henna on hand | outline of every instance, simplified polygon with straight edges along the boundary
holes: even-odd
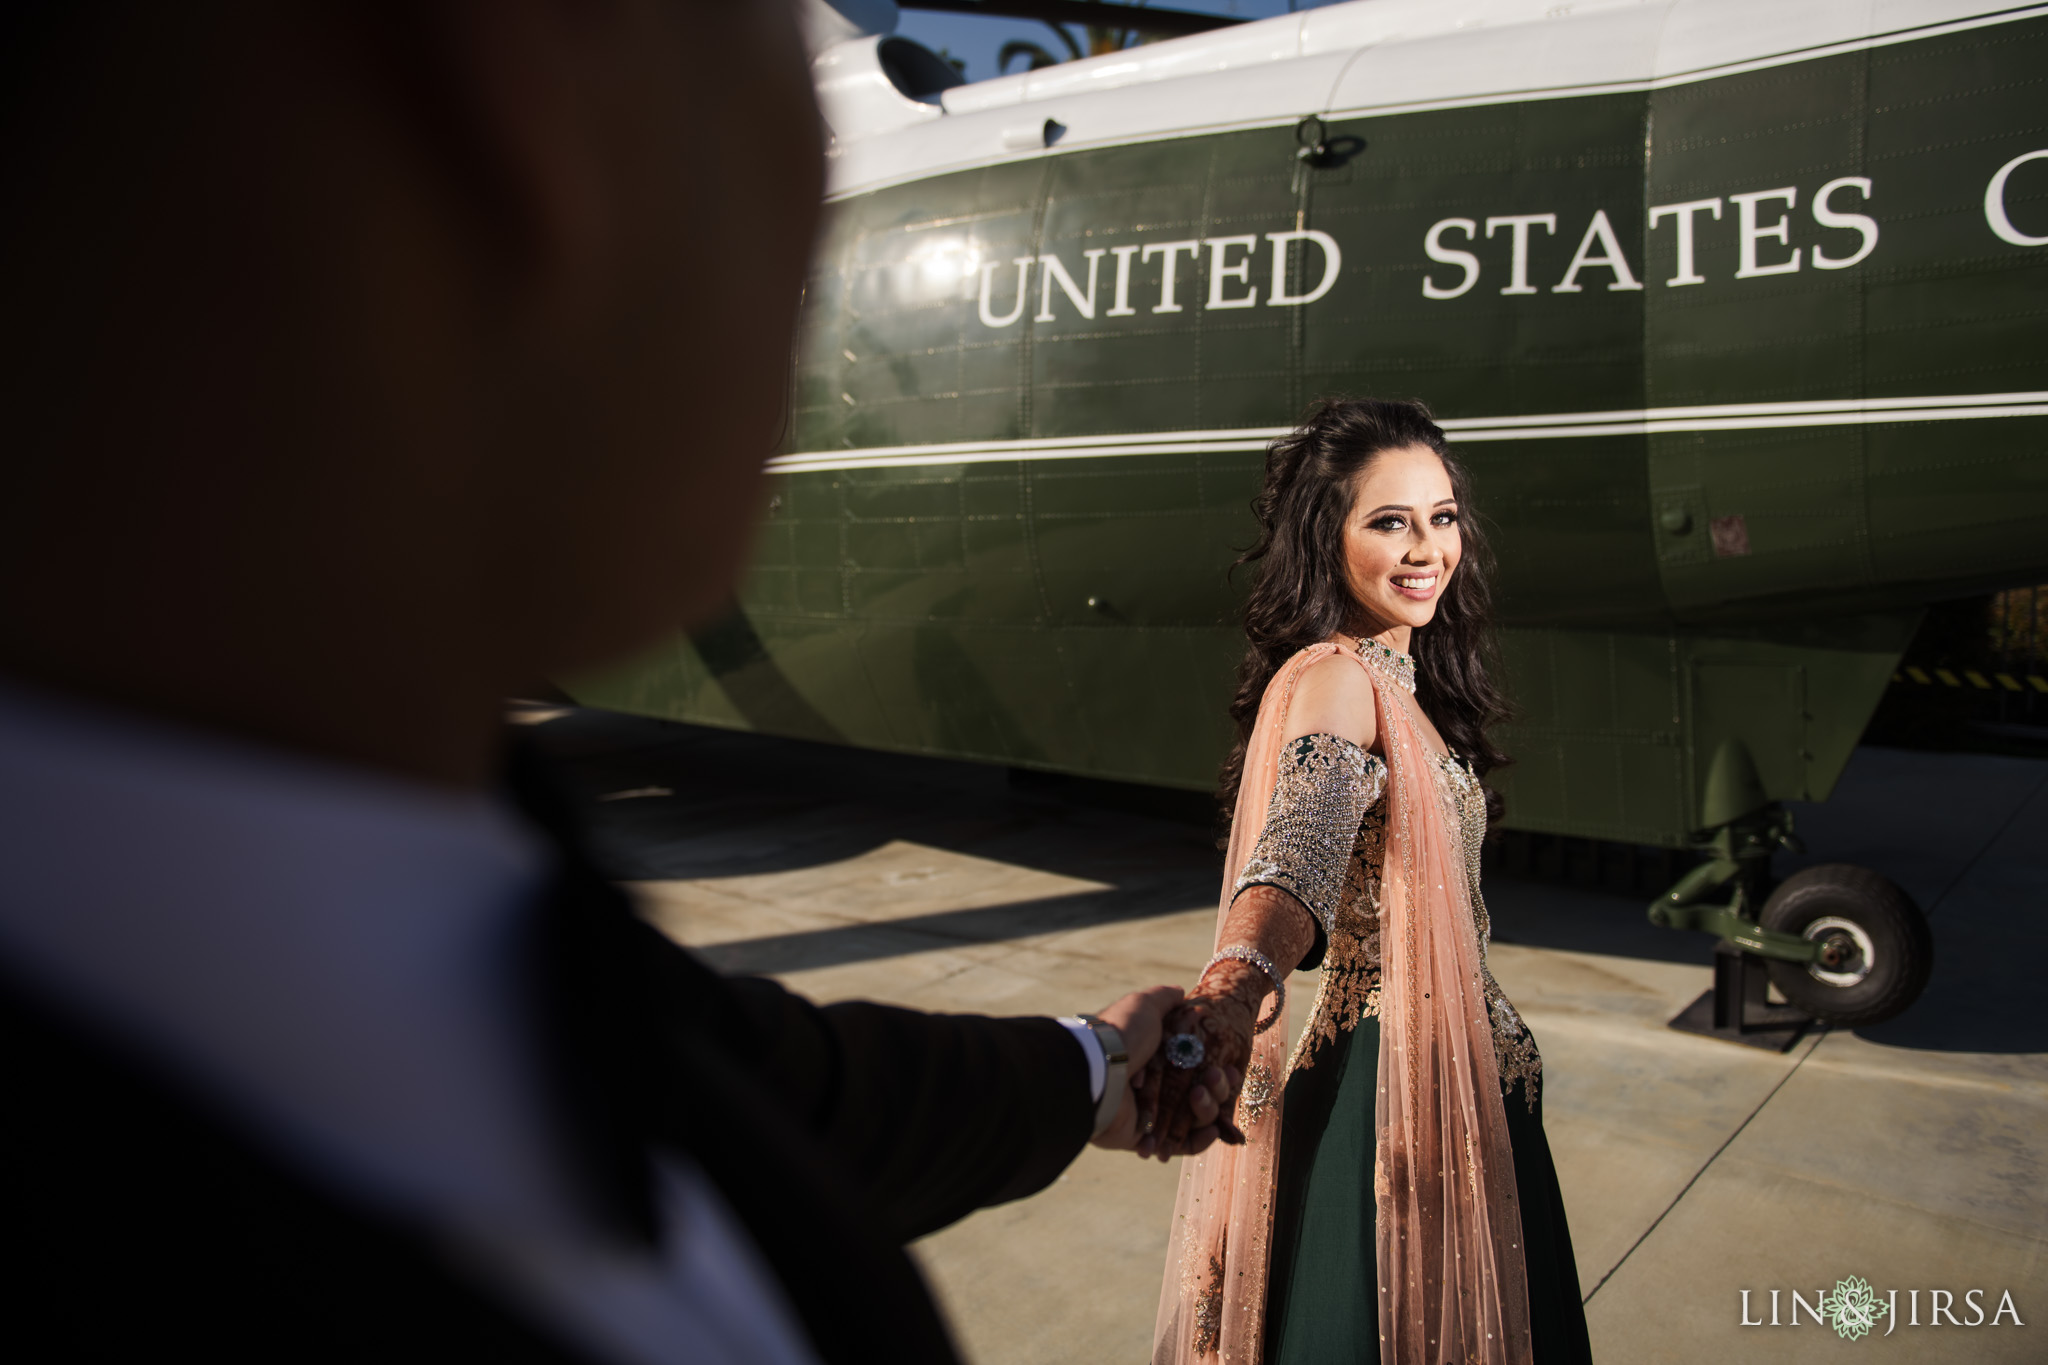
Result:
[[[1165,1034],[1192,1032],[1204,1041],[1204,1068],[1183,1070],[1164,1065],[1162,1057],[1155,1057],[1145,1071],[1141,1119],[1151,1120],[1151,1153],[1163,1160],[1188,1150],[1191,1139],[1198,1138],[1190,1096],[1198,1083],[1213,1085],[1222,1078],[1209,1073],[1232,1072],[1241,1081],[1250,1058],[1254,1014],[1235,993],[1208,993],[1206,976],[1202,988],[1165,1017]],[[1226,1140],[1240,1136],[1229,1118],[1228,1101],[1219,1101],[1215,1127]],[[1234,1101],[1237,1085],[1231,1083],[1225,1093]]]
[[[1163,1033],[1194,1032],[1204,1040],[1204,1068],[1191,1071],[1176,1070],[1165,1063],[1162,1049],[1133,1079],[1141,1137],[1137,1154],[1164,1160],[1204,1148],[1214,1139],[1235,1143],[1245,1140],[1232,1121],[1236,1097],[1249,1062],[1253,1029],[1265,1009],[1274,984],[1261,969],[1237,959],[1225,959],[1210,966],[1188,999],[1165,1017]],[[1314,942],[1315,924],[1298,899],[1269,884],[1246,887],[1229,909],[1219,943],[1252,945],[1286,971],[1303,958]],[[1196,1086],[1207,1087],[1219,1106],[1213,1123],[1201,1124],[1192,1106]]]

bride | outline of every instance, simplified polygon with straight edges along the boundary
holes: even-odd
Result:
[[[1589,1361],[1590,1353],[1569,1234],[1541,1119],[1541,1057],[1485,962],[1489,923],[1478,880],[1481,838],[1500,801],[1480,780],[1505,760],[1485,732],[1505,711],[1489,669],[1489,565],[1460,468],[1420,403],[1327,401],[1268,453],[1246,626],[1250,644],[1233,707],[1240,739],[1225,769],[1223,799],[1234,809],[1214,959],[1186,1003],[1165,1021],[1170,1038],[1141,1084],[1148,1114],[1174,1114],[1198,1070],[1218,1065],[1242,1071],[1241,1145],[1216,1145],[1183,1169],[1155,1338],[1155,1365],[1215,1360],[1276,1365],[1386,1360],[1411,1365]],[[1285,977],[1320,963],[1322,980],[1298,1046],[1286,1053]],[[1171,1151],[1182,1116],[1158,1135]]]

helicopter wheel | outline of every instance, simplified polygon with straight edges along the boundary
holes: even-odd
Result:
[[[1913,900],[1892,881],[1868,869],[1848,864],[1826,864],[1803,870],[1787,878],[1767,899],[1760,916],[1762,926],[1822,944],[1821,958],[1809,964],[1773,960],[1768,963],[1769,978],[1789,1002],[1817,1018],[1842,1026],[1864,1026],[1892,1019],[1916,1001],[1927,983],[1933,960],[1932,938],[1923,914]]]

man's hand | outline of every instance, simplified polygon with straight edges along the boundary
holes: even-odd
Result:
[[[1134,1086],[1139,1103],[1139,1129],[1149,1137],[1149,1147],[1141,1141],[1140,1155],[1157,1155],[1163,1160],[1182,1151],[1201,1133],[1201,1125],[1190,1120],[1206,1113],[1201,1097],[1217,1070],[1241,1079],[1249,1064],[1256,1017],[1272,985],[1261,969],[1238,960],[1226,958],[1212,963],[1193,993],[1171,1009],[1160,1026],[1165,1034],[1192,1033],[1202,1041],[1207,1069],[1199,1073],[1172,1068],[1156,1053]],[[1219,1110],[1214,1125],[1224,1141],[1239,1144],[1244,1140],[1225,1110]],[[1228,1098],[1237,1092],[1233,1082]]]
[[[1161,1142],[1159,1134],[1140,1133],[1141,1113],[1157,1114],[1158,1102],[1147,1106],[1131,1088],[1148,1073],[1148,1066],[1160,1047],[1166,1015],[1182,1005],[1183,993],[1178,987],[1163,986],[1127,995],[1097,1015],[1122,1033],[1129,1058],[1130,1081],[1123,1101],[1110,1127],[1092,1141],[1106,1149],[1138,1151],[1139,1155],[1165,1157],[1199,1152],[1226,1132],[1234,1139],[1237,1133],[1225,1117],[1242,1081],[1242,1067],[1210,1066],[1178,1090],[1174,1100],[1185,1107],[1172,1145]]]

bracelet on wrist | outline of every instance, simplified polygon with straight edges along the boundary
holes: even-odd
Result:
[[[1273,1013],[1255,1023],[1254,1034],[1263,1033],[1277,1022],[1284,1010],[1286,991],[1284,980],[1269,958],[1247,945],[1231,945],[1218,950],[1205,967],[1204,972],[1224,961],[1236,961],[1254,967],[1269,979],[1275,1000]],[[1254,1006],[1254,1015],[1256,1020],[1258,1011]]]

